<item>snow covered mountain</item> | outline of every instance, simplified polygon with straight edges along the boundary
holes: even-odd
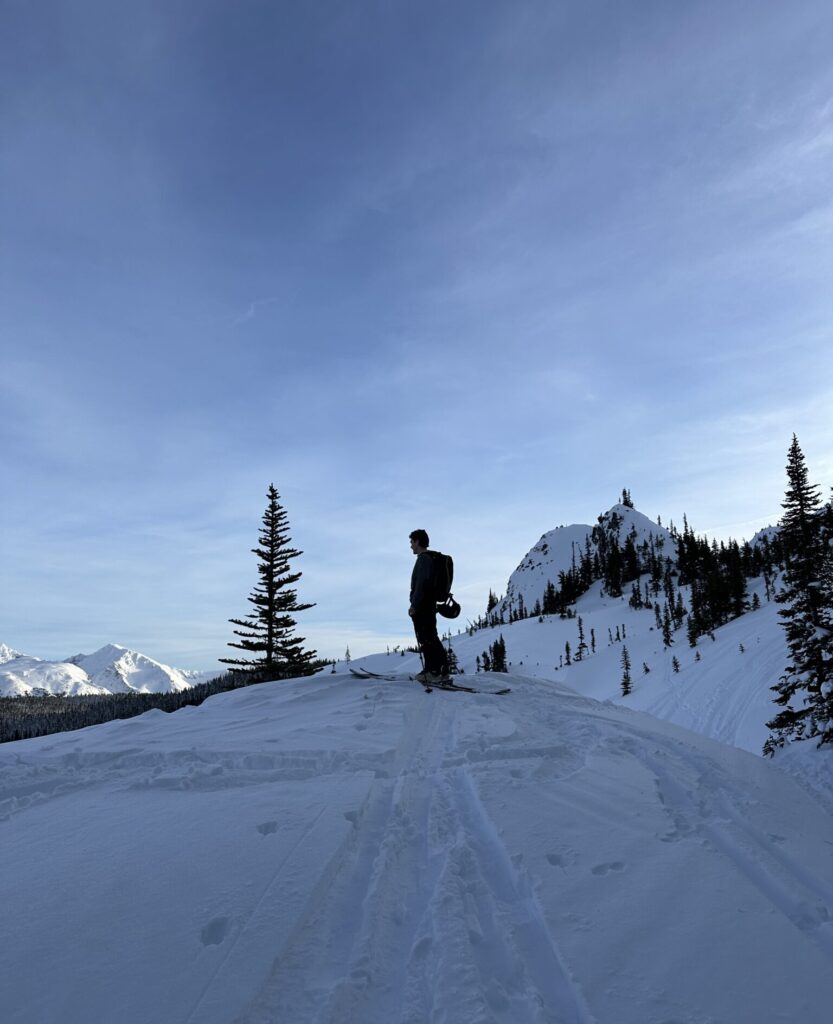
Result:
[[[560,573],[567,573],[578,566],[585,551],[595,554],[598,546],[593,539],[594,529],[615,534],[623,546],[627,538],[631,537],[637,549],[648,549],[652,545],[666,557],[674,557],[675,546],[671,533],[632,507],[616,503],[608,512],[599,517],[596,527],[580,524],[559,527],[543,534],[539,541],[529,550],[509,579],[504,596],[495,610],[507,616],[514,610],[518,611],[520,598],[527,610],[531,611],[537,601],[542,601],[548,582],[558,587]]]
[[[5,662],[10,661],[23,656],[21,653],[14,650],[4,643],[0,643],[0,664],[4,664]]]
[[[674,633],[671,647],[665,647],[653,608],[633,608],[626,597],[611,597],[598,580],[570,606],[573,619],[551,615],[508,620],[523,605],[528,615],[550,582],[557,586],[560,572],[569,572],[586,551],[595,555],[598,545],[590,525],[571,525],[549,531],[530,549],[508,581],[505,596],[494,609],[495,616],[504,615],[505,624],[451,636],[456,659],[468,675],[477,671],[477,661],[500,636],[504,639],[510,668],[541,679],[568,685],[581,693],[643,711],[715,739],[758,753],[769,734],[766,724],[776,712],[770,687],[777,681],[786,663],[787,651],[775,604],[763,578],[748,581],[749,605],[757,595],[759,607],[701,637],[692,649],[682,628]],[[676,564],[676,545],[670,532],[630,506],[618,504],[598,519],[596,534],[614,532],[622,546],[629,536],[640,555],[653,550]],[[632,693],[622,696],[622,659],[626,647],[631,665]],[[396,655],[365,658],[360,663],[378,671],[395,664]],[[772,539],[778,531],[771,527],[759,532],[750,544]],[[690,606],[690,586],[677,587],[685,605]],[[579,660],[580,630],[587,648]],[[567,663],[566,644],[572,651]]]
[[[0,660],[0,696],[16,696],[54,694],[68,696],[134,692],[176,692],[188,688],[217,674],[188,672],[172,668],[144,655],[117,645],[109,644],[90,655],[77,654],[61,662],[52,662],[22,655],[3,645],[0,652],[9,652],[10,657]]]
[[[339,673],[248,687],[170,715],[160,711],[79,731],[0,746],[0,815],[4,832],[0,976],[7,1024],[67,1022],[254,1024],[277,1021],[329,1024],[486,1024],[664,1024],[668,1022],[827,1022],[833,999],[833,807],[788,772],[790,750],[772,762],[640,714],[516,672],[498,679],[513,689],[507,697],[433,692],[406,681],[363,681]],[[802,750],[830,772],[833,751]],[[404,671],[417,665],[411,654],[397,662]]]

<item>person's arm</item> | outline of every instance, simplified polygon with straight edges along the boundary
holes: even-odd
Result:
[[[412,579],[411,600],[411,608],[415,610],[430,603],[431,597],[431,580],[432,560],[428,552],[422,552],[417,557]]]

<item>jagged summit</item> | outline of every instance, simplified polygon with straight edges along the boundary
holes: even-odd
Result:
[[[67,695],[84,695],[135,692],[177,692],[191,687],[208,675],[182,671],[159,662],[145,655],[116,644],[108,644],[91,654],[76,654],[63,661],[53,662],[23,656],[3,645],[0,650],[0,695],[15,696],[50,694]],[[8,659],[1,656],[6,650],[12,655]]]
[[[4,643],[0,643],[0,665],[18,658],[23,657],[22,653],[13,649]]]
[[[89,655],[74,655],[69,661],[83,669],[90,677],[93,684],[110,692],[177,692],[193,685],[179,670],[163,664],[145,655],[114,644],[109,644]]]
[[[542,601],[549,582],[558,589],[560,576],[579,568],[583,556],[593,558],[597,553],[600,545],[612,536],[616,537],[620,546],[624,546],[629,537],[637,550],[649,551],[652,545],[666,555],[674,557],[674,544],[671,532],[629,505],[617,502],[606,512],[599,516],[596,525],[576,524],[558,527],[545,533],[527,553],[509,579],[504,597],[495,610],[508,616],[522,602],[526,610],[531,610],[537,601]]]

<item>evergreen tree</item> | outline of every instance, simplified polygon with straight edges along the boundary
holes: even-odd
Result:
[[[621,685],[622,689],[622,695],[626,696],[630,694],[632,689],[631,680],[631,663],[627,646],[623,646],[621,662],[623,672]]]
[[[278,491],[271,483],[267,492],[268,504],[263,515],[258,547],[251,550],[259,559],[258,568],[259,580],[248,599],[255,609],[243,619],[229,619],[230,623],[241,628],[232,632],[242,640],[227,644],[253,655],[248,658],[223,658],[219,661],[262,678],[283,678],[309,674],[319,667],[315,652],[303,650],[304,638],[293,636],[296,624],[293,613],[312,608],[312,604],[299,604],[293,586],[302,574],[289,572],[289,562],[303,553],[290,547],[287,513],[280,503]]]
[[[774,701],[784,709],[768,724],[772,734],[764,746],[765,753],[771,753],[786,741],[820,737],[820,744],[833,738],[833,638],[829,594],[825,593],[826,564],[830,557],[818,487],[809,483],[806,465],[797,439],[794,434],[787,465],[788,482],[780,533],[786,559],[782,589],[775,600],[783,606],[780,612],[790,654],[790,660],[779,682],[771,688],[778,694]]]
[[[451,634],[449,632],[446,638],[446,647],[447,661],[449,674],[453,675],[462,673],[456,654],[451,645]]]
[[[508,672],[506,657],[506,648],[502,633],[497,640],[490,646],[491,660],[491,671],[496,672]]]
[[[664,611],[662,621],[662,626],[663,642],[666,647],[670,647],[673,643],[672,624],[670,612],[667,602],[664,607]]]
[[[680,664],[678,659],[675,655],[672,659],[672,668],[675,673],[680,673]]]
[[[578,622],[578,631],[579,641],[574,660],[579,661],[583,660],[587,653],[588,649],[586,642],[582,618],[579,615]]]

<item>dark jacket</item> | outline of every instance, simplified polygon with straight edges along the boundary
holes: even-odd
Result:
[[[410,604],[416,610],[424,610],[428,608],[435,608],[436,604],[433,581],[433,552],[428,550],[418,554],[412,573],[410,596]]]

